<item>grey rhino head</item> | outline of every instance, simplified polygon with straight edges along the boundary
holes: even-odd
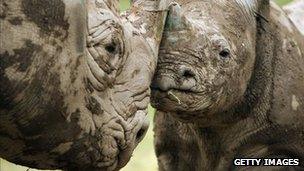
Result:
[[[255,59],[255,48],[256,22],[254,11],[257,7],[257,1],[252,0],[246,1],[231,0],[223,1],[218,0],[212,1],[193,1],[181,0],[170,10],[160,48],[157,70],[152,85],[152,105],[162,111],[171,112],[177,115],[177,118],[188,121],[191,121],[200,119],[209,121],[215,113],[223,112],[241,101],[252,73]]]
[[[0,75],[0,156],[14,163],[44,169],[116,170],[122,167],[128,162],[135,147],[142,139],[148,127],[147,114],[150,92],[149,86],[156,66],[156,59],[153,54],[151,48],[145,40],[131,24],[119,16],[117,8],[118,1],[90,0],[85,1],[79,0],[18,0],[14,1],[5,0],[1,3],[0,20],[1,24]]]

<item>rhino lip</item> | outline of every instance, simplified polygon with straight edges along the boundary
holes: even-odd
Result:
[[[126,149],[122,151],[121,150],[117,158],[118,162],[117,165],[117,169],[119,169],[123,167],[128,163],[131,158],[133,150],[132,148],[128,148]]]
[[[176,106],[174,108],[178,106],[179,107],[187,107],[185,106],[186,104],[185,103],[189,97],[198,96],[204,95],[205,93],[204,91],[200,91],[196,90],[185,89],[171,88],[167,90],[163,90],[160,88],[151,86],[152,96],[151,97],[152,102],[152,106],[157,108],[163,106],[169,101],[171,101],[168,103],[174,103],[170,105]]]
[[[179,105],[183,104],[182,103],[181,98],[178,96],[183,95],[184,96],[191,93],[195,93],[194,92],[189,90],[175,89],[170,89],[165,91],[159,88],[151,88],[152,92],[153,95],[154,93],[154,98],[156,94],[156,98],[158,96],[163,97],[175,102]],[[178,92],[178,95],[177,94]]]
[[[129,146],[125,147],[123,147],[117,142],[118,143],[118,147],[119,151],[117,155],[115,157],[109,158],[105,161],[99,161],[96,163],[98,171],[99,169],[103,169],[111,171],[117,171],[124,167],[129,161],[131,159],[132,153],[134,149],[133,148]]]
[[[128,163],[132,156],[134,150],[138,144],[138,143],[143,139],[139,140],[137,138],[139,134],[141,138],[142,136],[140,135],[144,135],[148,129],[148,124],[147,127],[143,130],[145,130],[145,133],[139,131],[143,129],[143,125],[145,125],[145,121],[150,122],[145,118],[143,124],[140,124],[141,126],[139,130],[135,132],[137,132],[137,133],[133,141],[132,139],[131,143],[130,143],[126,145],[122,144],[118,141],[115,141],[119,144],[118,145],[119,152],[116,158],[117,162],[116,170],[118,170],[122,168]],[[134,112],[134,116],[135,114],[140,112],[146,116],[147,116],[147,109],[148,105],[147,105],[145,110],[137,110]],[[127,129],[128,128],[125,128],[125,132]]]
[[[168,94],[170,92],[179,92],[187,94],[190,93],[200,93],[197,91],[195,91],[187,89],[172,88],[171,88],[167,90],[162,90],[161,88],[157,87],[152,87],[151,85],[151,89],[152,91],[156,91],[162,93],[166,93]]]
[[[107,166],[106,165],[106,170],[109,170],[114,171],[119,170],[125,166],[127,164],[131,157],[131,154],[124,151],[120,151],[118,155],[114,158],[110,159],[112,160],[106,164]],[[105,162],[101,162],[101,163],[105,164]]]

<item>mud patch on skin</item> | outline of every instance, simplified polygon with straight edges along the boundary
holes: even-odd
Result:
[[[62,35],[61,31],[56,30],[56,27],[59,27],[66,31],[66,35],[69,28],[69,24],[68,21],[64,19],[65,15],[65,5],[63,1],[61,0],[51,0],[53,1],[47,0],[23,0],[22,3],[22,9],[25,15],[40,28],[43,33],[47,34],[54,33],[58,37]]]
[[[8,20],[11,24],[17,26],[17,25],[21,25],[23,21],[24,20],[20,17],[15,17],[13,18]]]
[[[73,142],[75,137],[81,132],[79,127],[76,122],[68,122],[65,116],[67,115],[67,107],[64,102],[64,95],[62,91],[57,86],[61,84],[60,81],[60,75],[56,73],[49,73],[49,68],[45,67],[38,72],[29,88],[26,91],[27,97],[31,97],[30,98],[33,104],[28,105],[33,107],[23,109],[14,116],[16,120],[16,124],[24,137],[29,137],[31,138],[26,140],[26,146],[28,150],[24,150],[24,155],[36,155],[42,152],[46,152],[51,150],[57,147],[61,144],[65,142]],[[21,104],[28,104],[28,100],[24,100]],[[35,111],[30,108],[37,108]]]
[[[7,15],[8,10],[8,6],[7,3],[3,2],[1,2],[0,11],[0,19],[5,19]]]
[[[18,64],[16,70],[21,72],[25,72],[32,64],[32,62],[36,54],[36,53],[40,53],[42,51],[42,47],[31,42],[33,41],[29,40],[26,40],[22,48],[13,50],[13,54],[9,54],[7,51],[1,54],[0,55],[0,85],[7,85],[5,86],[1,86],[0,89],[0,99],[2,99],[1,103],[0,101],[0,106],[7,109],[11,108],[13,106],[12,101],[12,97],[13,97],[26,87],[29,84],[26,82],[19,82],[11,81],[8,77],[5,72],[7,68],[12,66],[16,64]]]
[[[6,85],[4,86],[0,86],[0,108],[3,109],[11,110],[14,108],[15,104],[13,101],[13,97],[16,97],[20,91],[25,89],[28,85],[29,84],[27,81],[16,83],[17,82],[12,82],[0,72],[0,85]]]
[[[84,78],[85,88],[88,93],[93,93],[94,92],[94,88],[92,84],[89,79],[85,79]]]
[[[94,114],[98,115],[103,114],[103,110],[101,108],[100,104],[94,97],[90,97],[87,101],[87,103],[86,108]]]
[[[296,111],[298,110],[298,108],[300,105],[298,101],[296,96],[294,95],[292,95],[292,100],[291,105],[293,110]]]
[[[15,64],[15,63],[19,63],[18,69],[17,70],[21,72],[25,72],[32,63],[34,57],[36,52],[37,53],[40,52],[42,49],[43,48],[39,45],[34,44],[31,40],[26,40],[23,47],[19,49],[15,49],[13,50],[14,54],[12,55],[11,55],[6,51],[5,53],[1,54],[0,55],[0,73],[4,72],[5,69]]]
[[[74,70],[73,71],[72,73],[71,71],[71,77],[70,75],[71,79],[71,83],[75,83],[76,80],[79,73],[78,72],[78,68],[81,64],[81,61],[80,61],[82,57],[81,55],[77,57],[77,59]]]

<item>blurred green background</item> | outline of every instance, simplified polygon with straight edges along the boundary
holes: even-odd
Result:
[[[153,136],[153,123],[152,125],[153,118],[155,111],[152,107],[149,107],[149,115],[151,124],[148,131],[146,136],[144,139],[138,146],[134,152],[130,162],[128,163],[126,167],[121,170],[123,171],[157,171],[157,163],[156,158],[154,153]],[[8,162],[0,159],[0,171],[38,171],[35,169],[28,169],[30,168],[15,165]],[[122,11],[127,10],[130,4],[129,0],[120,0],[120,7]],[[292,1],[293,0],[274,0],[280,5],[284,5]]]

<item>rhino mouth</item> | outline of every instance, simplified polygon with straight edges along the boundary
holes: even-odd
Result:
[[[202,91],[199,91],[193,88],[187,88],[179,87],[175,85],[167,89],[164,89],[156,84],[152,83],[152,84],[150,87],[152,96],[152,100],[161,99],[165,98],[173,102],[175,102],[179,105],[181,105],[184,98],[186,98],[204,94]]]
[[[167,91],[157,88],[151,88],[152,92],[151,99],[152,106],[156,108],[161,108],[166,107],[166,109],[174,109],[178,108],[183,109],[187,108],[189,106],[185,103],[185,99],[186,99],[192,96],[195,96],[196,94],[195,92],[190,90],[176,89],[171,89]]]
[[[74,142],[70,150],[60,157],[60,161],[64,161],[69,157],[69,161],[62,167],[68,167],[68,170],[88,170],[92,171],[103,170],[113,171],[118,170],[125,166],[130,159],[134,150],[138,144],[144,137],[148,129],[149,125],[149,121],[147,115],[147,110],[137,110],[132,117],[126,119],[119,117],[112,116],[100,126],[99,125],[97,130],[93,133],[83,135],[83,137]]]
[[[211,105],[211,101],[212,101],[206,92],[196,91],[192,90],[176,89],[172,89],[165,91],[161,89],[157,88],[150,88],[152,89],[151,98],[151,105],[155,108],[159,109],[160,110],[171,112],[183,112],[187,111],[189,113],[194,112],[194,113],[199,111],[202,112],[206,111]]]
[[[116,156],[112,158],[109,157],[102,161],[98,162],[95,165],[98,167],[95,170],[106,170],[113,171],[118,170],[124,167],[129,161],[132,155],[132,153],[134,149],[132,148],[128,148],[124,149],[120,149],[117,156]],[[93,170],[95,169],[86,169],[89,170]]]
[[[165,98],[173,102],[175,102],[180,105],[181,103],[181,98],[183,98],[195,92],[188,90],[177,89],[173,89],[167,90],[165,91],[159,88],[151,88],[152,96],[153,100],[155,98]]]
[[[140,119],[135,117],[135,119],[131,119],[127,121],[129,123],[121,123],[122,126],[124,130],[124,139],[122,140],[115,138],[114,142],[114,146],[117,145],[117,152],[115,157],[110,158],[104,158],[109,160],[103,160],[102,164],[106,164],[107,168],[107,170],[118,170],[124,167],[129,161],[132,156],[132,154],[134,150],[140,141],[142,140],[146,133],[148,129],[149,125],[149,120],[146,119],[146,118],[142,121],[138,121],[142,119]],[[133,114],[136,115],[142,115],[147,116],[147,110],[138,110]]]
[[[163,89],[156,87],[152,87],[151,85],[151,90],[155,92],[163,93],[167,93],[168,94],[170,92],[178,92],[186,94],[193,93],[201,93],[198,91],[192,90],[180,88],[172,88],[168,90],[161,90]]]

